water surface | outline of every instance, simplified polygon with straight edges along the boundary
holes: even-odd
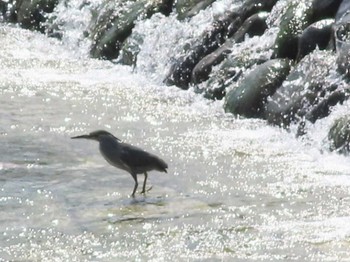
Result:
[[[327,142],[320,143],[310,138],[296,139],[294,133],[269,126],[262,120],[239,119],[223,113],[222,103],[205,100],[200,95],[155,83],[144,74],[132,72],[130,68],[82,57],[59,42],[39,34],[2,25],[0,29],[0,206],[0,258],[5,261],[121,261],[130,260],[171,261],[246,261],[257,260],[336,261],[349,259],[350,223],[350,182],[349,175],[350,165],[348,159],[327,151]],[[121,139],[162,156],[169,164],[168,174],[152,172],[148,183],[154,187],[146,196],[139,195],[134,199],[129,197],[133,187],[131,175],[108,165],[98,152],[98,145],[92,141],[70,140],[71,136],[90,132],[97,129],[106,129]],[[317,123],[310,131],[316,137],[326,138],[326,129],[333,121],[329,118]],[[338,112],[347,111],[345,104]]]

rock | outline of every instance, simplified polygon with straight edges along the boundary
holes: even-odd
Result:
[[[257,35],[262,35],[267,27],[266,20],[268,16],[268,12],[260,12],[262,13],[255,14],[247,19],[234,35],[232,38],[226,40],[226,41],[223,45],[213,52],[206,56],[198,62],[198,64],[194,67],[191,78],[191,84],[195,85],[200,83],[208,79],[212,69],[212,67],[222,62],[227,56],[230,53],[234,43],[238,43],[244,40],[245,35],[249,35],[251,37]]]
[[[272,95],[282,83],[288,74],[290,69],[289,59],[273,59],[275,60],[270,60],[265,63],[258,66],[241,81],[238,86],[231,90],[226,96],[226,101],[224,107],[226,112],[230,112],[235,115],[239,115],[250,118],[255,117],[262,117],[264,114],[264,105],[268,96]]]
[[[335,22],[340,22],[344,21],[343,19],[348,13],[350,9],[350,1],[346,0],[343,0],[336,14],[335,20],[337,21]],[[344,20],[349,20],[349,18],[348,18]]]
[[[120,56],[118,59],[121,64],[127,65],[135,67],[136,65],[137,60],[137,56],[141,50],[141,45],[143,44],[144,40],[143,36],[133,33],[130,37],[129,36],[125,42],[123,43],[121,51]]]
[[[177,0],[175,4],[175,8],[176,12],[178,15],[178,19],[181,20],[192,17],[212,4],[216,0]]]
[[[237,13],[233,13],[230,18],[224,20],[216,21],[208,31],[204,33],[204,34],[199,44],[191,48],[191,50],[184,56],[179,59],[176,63],[171,66],[170,71],[164,81],[166,85],[175,85],[183,89],[188,89],[190,81],[191,81],[192,71],[198,62],[207,55],[211,53],[217,49],[229,36],[232,36],[233,32],[237,31],[241,24],[241,19]]]
[[[312,5],[313,12],[312,21],[314,22],[325,19],[329,18],[334,19],[335,15],[336,15],[341,4],[348,0],[313,0]]]
[[[183,89],[188,89],[191,80],[192,72],[197,63],[207,55],[213,52],[223,44],[226,40],[234,35],[246,19],[256,13],[263,11],[270,11],[277,1],[278,0],[248,0],[244,1],[243,5],[237,9],[227,13],[227,14],[223,19],[215,21],[211,27],[203,35],[198,41],[197,44],[192,47],[189,52],[172,65],[167,76],[164,81],[166,85],[175,85]]]
[[[122,4],[128,4],[128,6],[123,8],[117,7],[116,9],[114,1],[107,1],[97,12],[96,20],[92,23],[90,31],[90,36],[93,42],[90,52],[91,56],[95,58],[110,59],[114,59],[118,57],[121,47],[123,43],[131,33],[136,21],[139,19],[145,19],[150,17],[157,12],[161,12],[167,15],[170,13],[173,0],[152,1],[142,0],[140,1],[136,1],[132,3],[127,2]]]
[[[340,73],[345,75],[345,77],[350,78],[350,1],[344,1],[340,7],[336,17],[335,34],[336,49],[338,58],[336,62],[338,66],[338,70]]]
[[[248,37],[258,36],[262,35],[265,31],[267,29],[267,25],[266,21],[270,13],[266,12],[260,12],[251,16],[247,19],[244,22],[234,35],[233,38],[234,42],[237,43],[243,42],[246,35],[250,36]]]
[[[291,1],[282,17],[281,22],[279,26],[279,32],[277,36],[275,44],[275,48],[273,56],[275,58],[285,58],[296,59],[298,51],[298,35],[302,33],[303,29],[305,29],[310,23],[311,18],[312,14],[312,3],[310,2],[305,3],[305,1]]]
[[[325,19],[327,20],[322,20],[313,24],[309,26],[303,31],[298,40],[298,50],[297,61],[299,61],[305,56],[311,52],[317,47],[321,50],[325,49],[329,46],[331,41],[331,37],[333,33],[333,29],[334,19]]]
[[[331,106],[342,102],[347,97],[343,89],[331,84],[326,81],[326,77],[334,62],[334,58],[328,57],[326,51],[321,52],[304,58],[290,74],[279,89],[269,99],[266,105],[265,116],[269,123],[275,124],[284,127],[288,127],[291,123],[305,119],[309,121],[314,122],[318,119],[329,114]]]
[[[328,139],[330,143],[330,150],[333,151],[337,151],[344,154],[349,154],[350,150],[350,116],[346,115],[335,120],[335,121],[331,127],[328,134]]]
[[[209,79],[205,82],[193,86],[196,93],[201,93],[207,98],[215,100],[220,100],[226,96],[226,89],[233,85],[237,81],[239,80],[242,75],[243,71],[252,67],[252,66],[261,64],[267,61],[267,57],[259,57],[250,53],[255,51],[245,50],[248,52],[241,52],[234,54],[236,55],[229,54],[227,58],[219,65],[217,69],[212,72]]]
[[[291,1],[281,19],[279,34],[277,35],[273,57],[278,58],[284,58],[286,57],[295,60],[298,54],[298,37],[307,26],[322,19],[330,18],[334,18],[334,17],[342,0],[303,0],[299,1]],[[315,30],[312,31],[315,35]]]
[[[43,23],[46,19],[45,14],[52,13],[54,9],[58,4],[58,0],[21,0],[17,1],[7,1],[7,6],[2,0],[2,12],[6,21],[17,23],[22,27],[27,29],[36,30],[43,32],[45,31],[45,27]]]

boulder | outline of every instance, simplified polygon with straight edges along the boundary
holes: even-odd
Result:
[[[177,15],[178,19],[181,20],[195,16],[196,14],[205,9],[212,4],[216,0],[177,0],[175,4],[175,8]]]
[[[290,64],[288,59],[272,59],[258,66],[251,72],[243,78],[241,82],[226,95],[226,99],[224,107],[226,112],[228,112],[250,118],[255,117],[264,117],[264,106],[267,99],[270,95],[272,95],[285,79],[290,70]]]
[[[270,11],[277,1],[278,0],[247,0],[238,8],[227,13],[225,17],[214,22],[212,26],[204,33],[194,46],[192,46],[188,52],[172,65],[167,76],[164,81],[166,85],[175,85],[183,89],[188,89],[191,80],[192,72],[197,63],[207,55],[213,52],[223,44],[226,40],[234,35],[246,19],[256,13],[263,11]]]
[[[206,98],[214,100],[220,100],[226,96],[226,89],[227,89],[240,79],[244,71],[256,65],[259,65],[267,61],[266,57],[260,57],[258,56],[252,57],[250,53],[239,53],[239,55],[230,55],[210,74],[210,78],[206,81],[200,84],[194,85],[194,91],[202,94]]]
[[[327,51],[321,51],[313,56],[306,56],[290,74],[279,89],[269,99],[266,105],[265,116],[269,123],[275,124],[284,127],[288,127],[292,122],[296,122],[305,119],[314,122],[318,119],[329,114],[330,108],[336,104],[344,101],[347,97],[343,88],[339,88],[335,85],[327,82],[326,78],[335,60],[330,58]]]
[[[4,16],[4,19],[9,22],[19,23],[20,26],[24,28],[33,30],[37,30],[41,32],[45,32],[45,27],[43,23],[46,19],[45,14],[52,13],[54,9],[57,5],[59,1],[57,0],[19,0],[15,1],[7,1],[5,2],[1,1],[1,10]]]
[[[335,15],[342,1],[342,0],[302,0],[298,1],[290,1],[281,19],[280,27],[275,44],[276,47],[274,51],[273,57],[282,58],[286,57],[295,60],[298,54],[298,37],[306,27],[313,23],[326,18],[334,18]],[[317,30],[311,30],[314,32],[307,32],[310,34],[315,32]],[[325,32],[328,33],[327,29]]]
[[[346,0],[343,0],[336,14],[335,18],[336,22],[340,22],[344,21],[344,17],[347,15],[350,9],[350,1]],[[345,19],[345,20],[349,20],[349,18]]]
[[[333,151],[337,151],[344,154],[349,154],[350,150],[350,116],[346,115],[335,120],[329,131],[328,135],[328,139],[330,143],[330,150]]]
[[[333,46],[330,44],[333,30],[334,19],[325,19],[327,20],[322,20],[318,22],[314,23],[306,28],[299,37],[298,42],[298,50],[297,61],[299,61],[305,56],[314,50],[315,50],[317,46],[320,50],[324,50],[329,46]]]
[[[121,50],[120,55],[118,59],[121,64],[127,65],[135,67],[136,65],[137,60],[137,56],[141,50],[141,45],[143,44],[144,40],[143,36],[139,34],[133,32],[131,36],[126,39],[123,44]]]
[[[212,67],[222,62],[227,56],[230,53],[234,43],[241,43],[244,39],[245,35],[249,35],[251,37],[257,35],[262,35],[265,31],[267,27],[266,20],[268,16],[268,12],[260,12],[262,13],[255,14],[247,19],[243,24],[233,36],[232,38],[227,39],[225,43],[220,47],[216,50],[203,58],[198,63],[194,68],[192,72],[191,80],[191,84],[195,85],[200,83],[208,79],[212,69]]]
[[[337,56],[337,60],[336,62],[340,73],[345,75],[345,77],[350,78],[350,1],[343,1],[336,16],[335,33],[335,37]]]
[[[349,0],[313,0],[312,4],[313,14],[311,20],[314,22],[325,19],[329,18],[333,19],[336,15],[341,4]]]
[[[118,57],[121,47],[123,43],[131,33],[136,21],[139,19],[145,19],[150,17],[157,12],[161,12],[166,15],[170,13],[173,0],[152,1],[143,0],[139,1],[136,1],[132,3],[126,2],[127,7],[123,8],[116,8],[114,1],[108,1],[97,10],[95,19],[90,27],[90,37],[93,41],[93,42],[90,52],[91,56],[95,58],[110,59],[114,59]]]
[[[276,40],[275,44],[275,48],[273,56],[275,58],[285,58],[296,59],[298,51],[298,35],[302,33],[303,29],[305,29],[310,23],[312,15],[312,3],[303,1],[291,1],[281,19],[281,22],[279,26],[279,31]]]

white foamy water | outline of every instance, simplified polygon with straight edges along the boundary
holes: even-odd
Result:
[[[309,135],[296,140],[294,133],[270,126],[261,120],[235,118],[223,113],[222,102],[206,100],[191,91],[161,85],[150,69],[145,52],[137,74],[130,68],[88,58],[69,45],[33,32],[0,25],[0,206],[0,260],[21,261],[194,261],[248,261],[252,260],[317,261],[345,261],[349,258],[350,164],[347,157],[328,152],[327,131],[335,117],[347,113],[348,103],[334,108],[334,114],[308,127]],[[168,174],[150,172],[149,183],[153,188],[146,196],[138,195],[134,201],[129,196],[134,185],[130,175],[108,165],[99,154],[97,144],[91,141],[70,140],[71,136],[90,132],[97,129],[106,129],[121,139],[144,148],[163,157],[169,164]],[[250,46],[254,38],[245,43]]]

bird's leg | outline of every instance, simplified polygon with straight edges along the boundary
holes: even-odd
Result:
[[[135,193],[137,189],[138,185],[137,176],[136,174],[132,174],[132,176],[135,182],[135,184],[131,197],[135,198],[133,197],[135,197]]]
[[[145,187],[146,189],[146,183],[148,175],[146,171],[144,174],[145,176],[144,180],[143,187],[141,194],[144,194],[146,191]]]

